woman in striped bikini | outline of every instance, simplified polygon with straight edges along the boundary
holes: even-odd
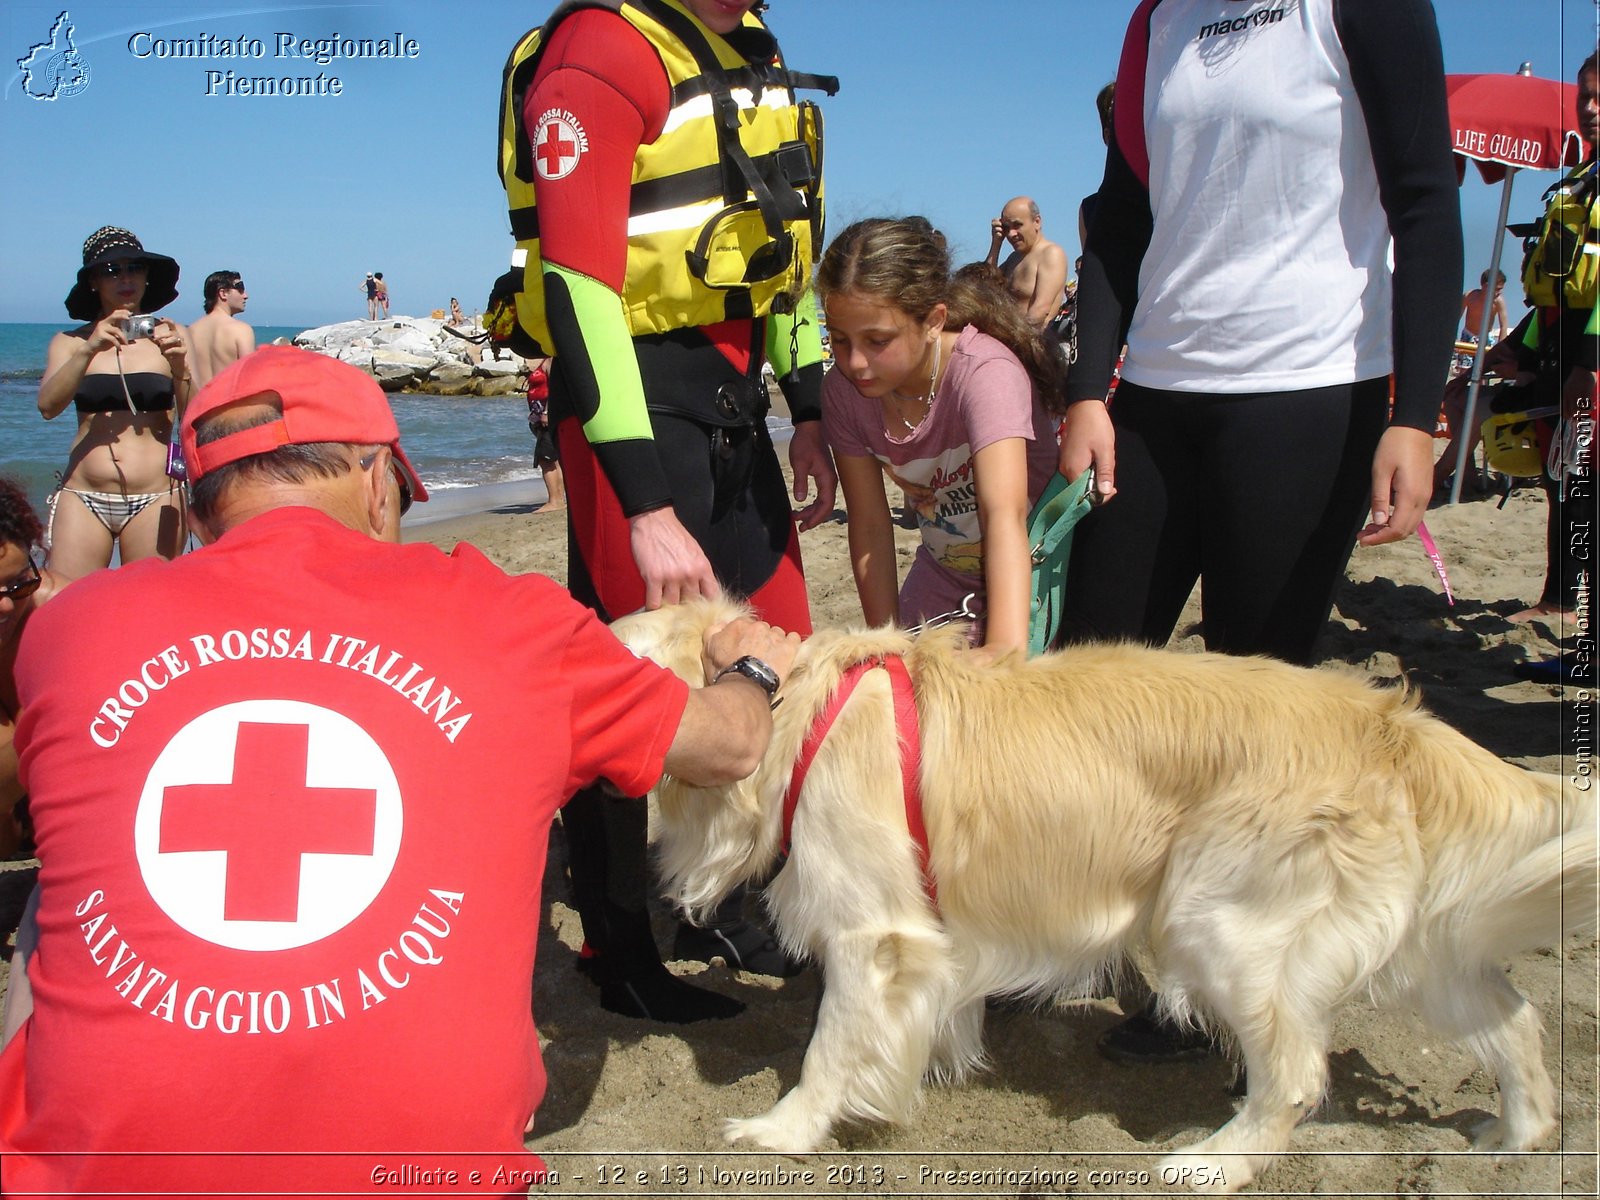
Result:
[[[79,424],[59,490],[51,497],[47,541],[50,565],[72,579],[109,564],[115,546],[123,563],[158,554],[171,559],[180,552],[185,539],[181,506],[181,465],[169,461],[169,440],[177,412],[191,391],[185,329],[166,317],[140,328],[136,318],[162,308],[177,297],[178,264],[169,257],[147,252],[132,232],[109,226],[96,231],[83,245],[83,266],[66,301],[67,313],[86,324],[52,337],[38,396],[38,409],[47,421],[74,407]]]

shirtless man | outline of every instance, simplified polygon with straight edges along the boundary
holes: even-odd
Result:
[[[1489,274],[1486,270],[1480,277],[1480,287],[1465,294],[1463,298],[1463,319],[1462,340],[1476,340],[1482,328],[1483,308],[1488,287]],[[1492,318],[1497,327],[1490,344],[1505,338],[1508,328],[1507,310],[1503,295],[1506,279],[1504,271],[1497,271],[1492,303]]]
[[[205,314],[190,325],[191,366],[197,387],[202,386],[231,363],[256,349],[256,342],[253,328],[236,316],[246,308],[248,297],[241,277],[237,271],[219,271],[207,276],[203,290]]]
[[[1036,203],[1025,195],[1010,200],[991,225],[992,241],[985,262],[998,266],[1006,277],[1009,289],[1036,327],[1043,331],[1061,308],[1068,272],[1068,260],[1061,246],[1044,238],[1040,211]],[[1013,252],[1002,262],[997,262],[1002,241],[1009,241]]]

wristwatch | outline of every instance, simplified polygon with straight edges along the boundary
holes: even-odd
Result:
[[[713,685],[732,673],[745,677],[758,685],[766,692],[770,703],[775,707],[776,701],[775,697],[780,682],[776,673],[767,663],[753,656],[743,656],[716,674],[712,681]]]

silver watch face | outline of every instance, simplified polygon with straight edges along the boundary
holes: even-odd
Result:
[[[769,696],[775,694],[779,685],[778,678],[772,668],[762,661],[752,656],[746,656],[731,664],[728,670],[739,673],[756,682],[766,690]]]

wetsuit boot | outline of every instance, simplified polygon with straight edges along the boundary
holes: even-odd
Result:
[[[744,917],[745,888],[741,886],[719,905],[711,922],[703,927],[681,922],[674,941],[674,960],[697,960],[768,976],[791,977],[803,970],[804,964],[789,957],[769,932]]]
[[[1109,1060],[1125,1064],[1159,1064],[1197,1061],[1219,1052],[1210,1036],[1202,1031],[1180,1027],[1158,1011],[1156,998],[1152,996],[1140,1010],[1105,1032],[1096,1043],[1098,1051]]]
[[[741,1002],[695,986],[672,975],[663,964],[652,931],[646,895],[650,876],[646,842],[647,807],[642,799],[614,798],[595,788],[578,792],[563,809],[573,900],[583,926],[586,952],[579,960],[579,970],[600,985],[602,1008],[623,1015],[674,1023],[729,1018],[744,1010]]]

